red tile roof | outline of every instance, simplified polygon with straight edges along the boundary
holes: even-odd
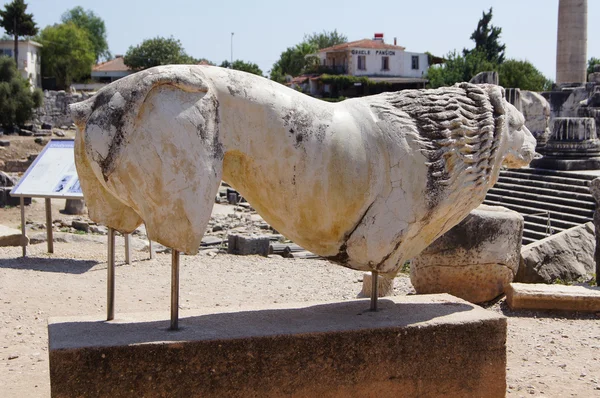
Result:
[[[111,72],[132,71],[129,67],[124,64],[124,60],[122,56],[117,56],[115,59],[95,65],[92,69],[92,71],[103,72]]]
[[[364,39],[361,40],[344,43],[330,47],[318,50],[321,52],[326,52],[341,51],[354,48],[382,49],[398,50],[401,51],[405,50],[405,47],[395,45],[387,44],[380,40]]]

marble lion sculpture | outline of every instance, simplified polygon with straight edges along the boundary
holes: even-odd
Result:
[[[251,74],[212,66],[175,65],[151,68],[111,83],[88,100],[72,105],[72,113],[78,129],[75,145],[76,165],[91,219],[122,232],[129,233],[145,221],[150,239],[188,254],[196,254],[206,228],[221,179],[237,189],[269,224],[302,247],[346,267],[394,276],[405,261],[415,256],[481,204],[488,189],[496,182],[501,166],[524,167],[534,158],[536,141],[524,125],[523,116],[505,100],[500,86],[464,84],[433,90],[408,90],[328,103]]]

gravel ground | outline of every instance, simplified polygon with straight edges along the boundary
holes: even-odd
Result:
[[[0,395],[4,397],[46,397],[50,396],[47,342],[47,318],[57,316],[105,314],[106,245],[97,242],[55,243],[55,254],[46,254],[46,244],[31,245],[28,258],[22,260],[20,248],[0,248],[0,311],[2,315],[0,326]],[[341,301],[355,298],[361,289],[362,274],[319,260],[288,259],[199,254],[181,257],[181,309],[190,309],[219,306],[236,307],[254,303],[278,303],[322,300]],[[538,312],[515,313],[509,310],[502,300],[489,308],[509,316],[507,396],[600,396],[600,319],[598,315],[555,314]],[[124,258],[122,247],[119,242],[116,277],[116,312],[169,311],[170,254],[158,254],[154,260],[148,260],[148,253],[134,252],[132,265],[123,264]],[[396,279],[395,295],[411,293],[412,289],[408,278],[403,275]]]

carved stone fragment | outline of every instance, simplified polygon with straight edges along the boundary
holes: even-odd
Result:
[[[501,166],[523,167],[534,158],[535,139],[524,125],[523,115],[504,100],[502,87],[464,83],[436,90],[409,90],[329,103],[302,94],[270,80],[234,70],[208,66],[173,65],[152,68],[118,80],[99,91],[97,95],[71,107],[78,130],[75,146],[76,165],[91,219],[125,233],[145,222],[150,239],[185,253],[196,254],[208,222],[218,187],[222,179],[240,193],[271,226],[305,249],[350,268],[395,275],[405,261],[415,256],[482,203],[488,189],[496,182]]]

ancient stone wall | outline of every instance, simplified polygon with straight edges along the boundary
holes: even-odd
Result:
[[[46,90],[44,93],[44,102],[43,106],[35,110],[33,118],[34,123],[49,123],[55,126],[70,126],[73,122],[68,107],[70,104],[82,101],[92,96],[92,94],[84,93],[67,93],[64,91],[50,91]]]

